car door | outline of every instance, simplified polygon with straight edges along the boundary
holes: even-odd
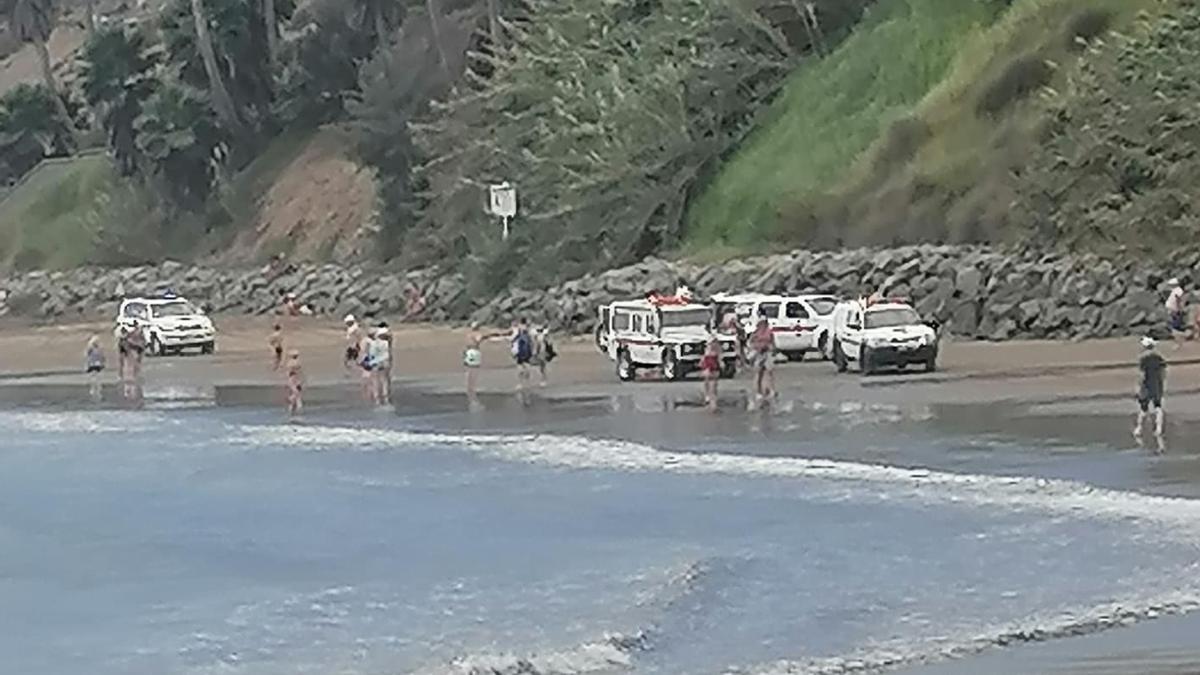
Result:
[[[613,309],[611,316],[611,329],[608,346],[610,358],[616,359],[619,350],[627,345],[631,336],[632,316],[632,311],[625,309]]]
[[[863,313],[859,307],[848,310],[845,327],[840,338],[843,352],[847,359],[853,361],[858,359],[863,339]]]
[[[659,361],[658,354],[653,345],[654,339],[651,333],[652,323],[650,314],[645,312],[636,312],[632,314],[629,344],[630,353],[635,363],[650,365],[657,365]]]
[[[804,303],[798,300],[788,300],[783,304],[779,327],[779,332],[790,336],[789,340],[794,342],[794,349],[808,351],[816,348],[816,334],[817,322],[815,317]]]

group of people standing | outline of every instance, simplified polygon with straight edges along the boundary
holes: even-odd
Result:
[[[392,356],[393,338],[386,322],[381,321],[372,327],[364,326],[352,315],[346,315],[344,319],[346,334],[346,345],[344,355],[344,364],[348,372],[352,373],[358,372],[361,378],[364,399],[382,407],[391,403]]]
[[[143,332],[119,325],[114,332],[118,358],[118,374],[122,387],[122,394],[125,399],[136,404],[141,403],[143,396],[143,387],[142,366],[147,346]],[[102,374],[107,368],[107,355],[102,345],[99,335],[92,334],[87,341],[84,352],[85,371],[89,379],[89,395],[95,401],[102,399]]]
[[[761,318],[753,331],[747,335],[735,313],[730,312],[721,322],[720,330],[735,335],[737,340],[738,361],[742,367],[753,369],[755,384],[755,406],[760,407],[768,405],[777,398],[774,375],[774,366],[777,350],[774,334],[766,318]],[[704,353],[700,363],[705,388],[704,393],[706,408],[715,412],[718,406],[718,383],[722,373],[722,346],[716,329],[710,329]]]
[[[558,355],[545,327],[532,329],[523,317],[514,322],[509,331],[484,332],[478,322],[471,323],[467,334],[462,360],[465,371],[465,386],[469,404],[474,405],[478,404],[478,373],[483,365],[482,346],[486,341],[508,337],[511,355],[516,366],[518,394],[523,397],[528,392],[534,368],[540,374],[540,386],[546,386],[548,382],[548,366]]]

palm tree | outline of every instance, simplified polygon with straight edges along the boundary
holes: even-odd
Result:
[[[426,0],[426,5],[429,16],[432,36],[440,64],[443,71],[447,74],[449,73],[449,64],[443,42],[441,37],[440,14],[437,4],[437,0]]]
[[[244,138],[247,136],[245,125],[238,113],[237,108],[226,86],[219,67],[213,42],[209,29],[209,22],[204,0],[191,0],[191,12],[196,34],[196,43],[207,76],[213,108],[221,121],[233,135]]]
[[[268,60],[272,73],[275,70],[277,61],[278,51],[278,33],[279,29],[276,15],[275,0],[262,0],[263,16],[267,41]]]
[[[67,108],[53,71],[47,44],[55,26],[55,8],[53,0],[15,0],[11,7],[11,25],[18,38],[23,42],[28,42],[33,46],[37,54],[45,85],[54,95],[56,111],[74,133],[74,126],[71,122],[71,116]]]

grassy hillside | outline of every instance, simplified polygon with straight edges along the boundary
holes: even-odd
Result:
[[[1012,218],[1015,173],[1037,155],[1052,115],[1040,98],[1065,83],[1089,43],[1110,29],[1129,27],[1139,11],[1160,9],[1160,0],[1016,0],[1004,7],[995,3],[929,0],[881,0],[882,15],[866,25],[825,63],[797,73],[772,113],[693,206],[690,217],[692,249],[723,242],[743,247],[769,241],[824,247],[921,241],[1004,241],[1021,237],[1023,230]]]
[[[751,245],[772,235],[779,212],[790,196],[824,190],[845,176],[856,159],[878,138],[886,125],[904,115],[941,81],[963,45],[991,24],[1003,7],[1003,3],[990,0],[880,0],[870,11],[870,15],[834,53],[817,64],[801,66],[748,139],[689,211],[691,244],[699,248],[721,243],[739,246]]]
[[[0,203],[0,267],[32,268],[37,267],[61,268],[92,262],[123,260],[122,249],[129,243],[113,229],[129,223],[143,223],[149,216],[147,202],[139,190],[121,182],[105,154],[92,154],[74,158],[44,163]]]

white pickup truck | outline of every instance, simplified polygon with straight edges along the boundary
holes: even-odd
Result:
[[[906,368],[911,365],[921,365],[927,373],[936,370],[939,348],[939,339],[936,326],[924,321],[912,306],[903,300],[887,299],[876,302],[852,301],[840,303],[834,311],[832,357],[839,372],[845,372],[853,362],[863,374],[871,374],[884,367]]]

